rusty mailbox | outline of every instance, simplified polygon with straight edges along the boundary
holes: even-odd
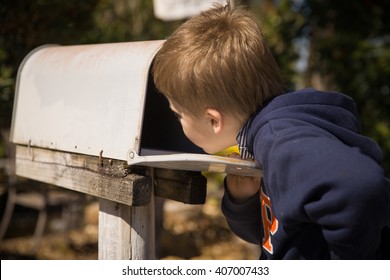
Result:
[[[19,69],[11,135],[11,140],[16,144],[87,155],[99,156],[127,161],[129,165],[141,165],[171,169],[201,171],[222,172],[253,176],[260,176],[260,171],[251,163],[245,161],[206,154],[187,139],[163,95],[156,92],[150,73],[150,66],[156,53],[164,42],[164,40],[153,41],[71,46],[50,45],[41,47],[31,52],[25,59]]]

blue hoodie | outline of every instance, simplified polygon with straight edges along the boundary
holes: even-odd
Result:
[[[245,240],[263,245],[261,259],[381,259],[380,246],[384,228],[390,224],[390,184],[381,166],[382,154],[378,145],[370,139],[361,135],[360,126],[354,102],[343,94],[331,92],[320,92],[313,89],[306,89],[277,96],[265,105],[249,122],[247,136],[247,148],[251,151],[262,168],[264,173],[261,190],[258,194],[242,204],[234,203],[226,191],[222,203],[222,209],[232,230]]]

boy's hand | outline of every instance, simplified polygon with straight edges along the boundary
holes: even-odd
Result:
[[[258,192],[260,188],[260,182],[261,178],[257,177],[251,177],[232,175],[227,175],[226,179],[227,187],[228,192],[234,201],[238,203],[243,202],[250,198]],[[234,153],[229,155],[229,157],[240,158],[240,154]]]

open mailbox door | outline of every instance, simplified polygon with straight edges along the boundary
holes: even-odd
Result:
[[[25,59],[19,69],[12,124],[11,141],[19,145],[97,156],[127,161],[128,165],[140,165],[181,170],[220,172],[251,176],[261,176],[261,171],[254,163],[242,160],[210,155],[206,154],[186,138],[178,121],[169,108],[168,103],[164,96],[156,91],[150,72],[150,67],[154,57],[164,41],[156,41],[70,46],[49,45],[41,47],[31,52]]]

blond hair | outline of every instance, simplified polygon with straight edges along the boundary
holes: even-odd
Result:
[[[229,3],[225,6],[219,5],[192,18],[180,26],[164,44],[155,57],[152,73],[156,87],[161,92],[173,103],[176,108],[195,117],[199,117],[205,108],[213,108],[233,115],[241,119],[247,119],[267,100],[282,93],[284,88],[279,69],[268,47],[265,42],[259,25],[251,13],[240,7],[233,7]]]

